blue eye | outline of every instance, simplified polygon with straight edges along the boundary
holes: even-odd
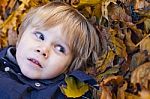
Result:
[[[43,34],[40,32],[36,32],[34,33],[38,39],[43,40],[45,39]]]
[[[64,47],[58,44],[58,45],[55,46],[56,50],[62,53],[65,53],[66,51]]]

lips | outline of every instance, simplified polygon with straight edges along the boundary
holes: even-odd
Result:
[[[42,68],[42,66],[38,60],[32,58],[28,58],[28,60]]]

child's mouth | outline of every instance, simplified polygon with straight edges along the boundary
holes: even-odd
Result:
[[[28,58],[28,60],[42,68],[42,67],[38,60],[32,58]]]

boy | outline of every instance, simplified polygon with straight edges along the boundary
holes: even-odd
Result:
[[[73,76],[74,77],[81,81],[83,81],[88,84],[95,84],[96,81],[89,76],[82,72],[80,72],[85,70],[86,66],[90,65],[94,65],[100,50],[99,43],[99,39],[94,29],[91,24],[87,20],[87,19],[76,10],[70,6],[66,4],[58,2],[52,2],[40,7],[35,8],[30,11],[29,12],[24,19],[19,29],[19,35],[16,47],[10,47],[6,48],[0,52],[0,61],[1,65],[0,78],[0,97],[3,99],[65,99],[67,98],[61,91],[59,86],[63,85],[65,81],[64,82],[65,75]]]

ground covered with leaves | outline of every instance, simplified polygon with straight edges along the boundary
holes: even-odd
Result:
[[[17,29],[20,24],[23,17],[28,11],[32,7],[42,5],[48,2],[55,1],[60,1],[65,2],[76,8],[78,10],[94,25],[101,40],[102,52],[100,57],[99,55],[99,60],[97,60],[96,67],[91,68],[87,69],[87,73],[91,74],[92,76],[96,78],[98,84],[99,90],[94,90],[93,92],[95,99],[150,99],[150,39],[150,0],[0,0],[0,46],[1,48],[5,47],[9,45],[15,45],[17,38],[18,34]],[[79,97],[93,86],[88,86],[81,82],[73,81],[75,80],[71,78],[66,80],[68,86],[68,90],[70,87],[71,94],[65,89],[62,88],[63,92],[69,97]],[[71,90],[74,89],[75,91]]]

